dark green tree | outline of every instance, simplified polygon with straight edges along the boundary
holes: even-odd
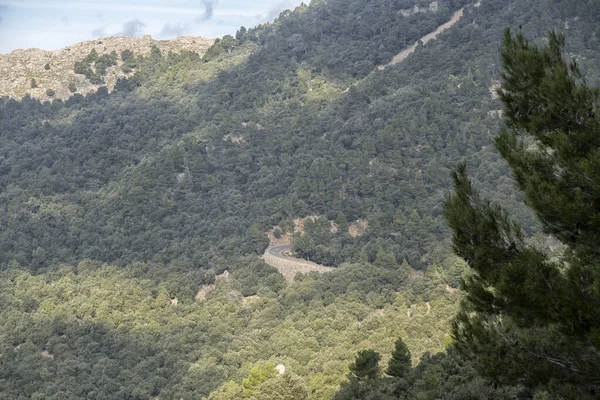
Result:
[[[401,338],[398,338],[395,344],[395,348],[392,353],[392,357],[388,363],[388,367],[386,371],[386,374],[394,377],[401,378],[403,377],[411,371],[411,354],[408,348]]]
[[[99,57],[97,52],[95,48],[90,51],[90,53],[86,56],[87,57],[83,60],[88,63],[95,62],[98,58]]]
[[[350,373],[359,380],[373,380],[378,378],[380,374],[379,362],[381,358],[380,354],[378,352],[368,349],[370,350],[363,350],[359,351],[354,362],[350,366]]]
[[[389,386],[382,377],[379,366],[380,354],[373,350],[363,350],[358,352],[354,362],[350,366],[350,373],[348,376],[348,381],[342,384],[340,390],[335,394],[334,400],[340,400],[377,399],[381,400],[393,398],[388,393]]]
[[[463,354],[475,359],[478,370],[497,382],[521,382],[530,387],[545,387],[568,398],[592,398],[600,383],[600,280],[600,151],[599,89],[587,86],[576,63],[563,59],[564,37],[554,32],[549,34],[545,46],[539,47],[528,42],[520,32],[514,36],[507,30],[502,51],[502,83],[498,93],[504,105],[505,125],[496,141],[496,147],[512,168],[518,187],[524,192],[526,204],[533,209],[547,234],[552,235],[566,246],[566,251],[557,259],[526,243],[524,234],[519,225],[510,219],[502,208],[480,197],[467,177],[465,164],[461,164],[454,174],[455,192],[445,205],[445,214],[453,233],[453,246],[456,254],[464,258],[472,270],[472,274],[463,278],[462,287],[466,295],[453,327],[456,344]]]
[[[374,260],[374,265],[385,268],[393,268],[397,267],[397,263],[395,258],[393,254],[386,253],[383,249],[380,248],[377,252],[375,262]]]

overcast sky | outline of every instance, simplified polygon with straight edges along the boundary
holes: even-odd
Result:
[[[196,35],[212,38],[235,33],[240,26],[251,27],[263,22],[269,21],[278,16],[280,11],[299,5],[303,0],[0,0],[0,53],[7,53],[15,49],[34,47],[49,50],[54,50],[79,42],[114,35],[141,36],[149,33],[154,39],[166,39],[182,35]]]

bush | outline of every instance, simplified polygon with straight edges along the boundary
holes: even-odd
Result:
[[[121,52],[121,57],[123,62],[126,62],[133,59],[134,55],[134,54],[131,50],[127,49]]]
[[[77,74],[87,75],[93,73],[88,63],[81,61],[74,63],[74,72]]]

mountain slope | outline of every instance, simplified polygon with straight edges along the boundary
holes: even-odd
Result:
[[[5,96],[21,100],[26,95],[44,101],[52,99],[67,99],[75,93],[85,94],[96,91],[100,86],[106,85],[111,92],[118,79],[130,76],[134,69],[127,70],[122,67],[127,63],[122,59],[122,53],[127,50],[132,52],[136,55],[144,55],[150,53],[153,46],[166,53],[170,52],[191,51],[203,55],[215,40],[198,37],[179,37],[172,40],[153,40],[149,35],[141,38],[125,37],[110,37],[76,44],[57,51],[47,51],[36,49],[16,50],[8,54],[0,55],[0,97]],[[93,50],[100,57],[115,52],[117,56],[115,60],[116,64],[108,67],[104,77],[105,82],[91,82],[89,78],[75,71],[75,64],[85,59]],[[54,94],[48,95],[50,89]]]
[[[499,124],[499,104],[489,92],[498,76],[498,41],[504,26],[522,25],[527,35],[538,37],[549,28],[569,26],[570,51],[580,56],[590,80],[599,76],[592,63],[598,59],[592,1],[574,7],[568,1],[483,1],[478,9],[463,1],[440,2],[438,10],[404,15],[406,9],[429,7],[428,1],[326,1],[282,14],[275,23],[240,32],[217,43],[203,56],[150,54],[142,58],[134,78],[118,82],[113,90],[45,105],[26,97],[22,102],[7,100],[0,105],[0,259],[2,269],[3,322],[0,379],[9,396],[78,398],[93,391],[96,398],[198,398],[231,379],[241,382],[255,363],[268,360],[283,364],[308,384],[312,398],[332,398],[356,350],[370,347],[389,355],[396,337],[403,336],[416,362],[425,351],[440,352],[457,299],[454,289],[464,266],[450,254],[440,208],[449,191],[449,172],[462,157],[467,159],[478,186],[508,207],[533,235],[538,227],[520,205],[507,168],[490,146]],[[321,215],[294,243],[296,254],[339,268],[321,276],[298,276],[291,285],[258,258],[269,242],[263,233],[276,225],[291,232],[293,218]],[[404,49],[445,22],[464,6],[464,18],[400,63],[378,71]],[[347,227],[358,219],[369,222],[364,236],[351,236]],[[196,303],[193,296],[214,284],[215,289]],[[216,279],[226,270],[231,274],[230,280]]]

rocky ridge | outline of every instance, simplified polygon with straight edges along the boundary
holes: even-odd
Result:
[[[183,50],[195,52],[202,56],[213,43],[215,39],[208,39],[200,37],[183,36],[170,40],[155,40],[148,35],[140,38],[118,36],[99,39],[80,43],[55,51],[49,51],[37,49],[19,49],[7,54],[0,54],[0,97],[5,96],[19,100],[28,94],[32,97],[44,101],[55,99],[66,99],[76,93],[85,94],[106,85],[109,91],[113,89],[118,79],[130,75],[121,70],[122,61],[120,56],[121,52],[128,49],[137,55],[149,53],[154,44],[164,53],[171,51],[175,53]],[[119,55],[117,65],[108,68],[104,85],[93,84],[83,75],[74,73],[74,63],[83,60],[93,49],[95,49],[98,55],[109,54],[114,51]],[[73,91],[69,89],[70,85],[76,89]]]

